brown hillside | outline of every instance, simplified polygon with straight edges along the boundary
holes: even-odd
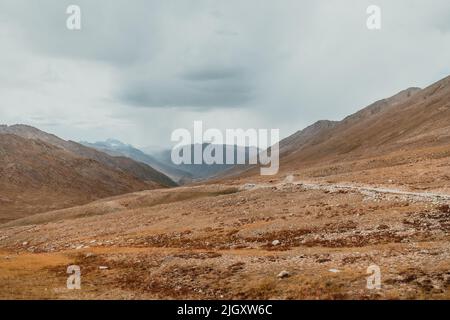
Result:
[[[117,160],[124,170],[119,170],[93,159],[78,156],[67,150],[37,139],[27,139],[16,135],[0,133],[0,223],[37,213],[86,203],[96,199],[141,190],[158,188],[163,187],[161,183],[155,181],[139,179],[138,175],[146,171],[146,166],[135,162],[133,166],[129,164],[134,162],[125,158],[118,158]]]
[[[145,164],[126,157],[115,157],[72,141],[66,141],[54,135],[42,131],[33,127],[25,125],[14,125],[12,126],[0,126],[0,133],[7,133],[17,135],[27,139],[41,140],[70,152],[79,157],[81,157],[95,160],[115,170],[122,171],[135,177],[140,180],[152,183],[154,182],[163,186],[175,186],[176,184],[168,177],[160,172]]]
[[[300,163],[305,162],[335,159],[343,159],[367,157],[395,151],[401,149],[411,149],[429,147],[448,144],[450,140],[450,76],[423,90],[412,88],[404,91],[388,99],[381,100],[333,125],[322,128],[311,138],[304,143],[304,133],[297,136],[296,143],[289,142],[289,138],[281,142],[282,149],[281,160],[282,165],[293,169]],[[286,148],[287,143],[290,147]]]
[[[338,163],[342,165],[346,162],[347,171],[353,170],[351,161],[361,161],[365,159],[369,162],[363,165],[364,169],[370,169],[375,162],[377,166],[393,166],[393,162],[414,161],[429,157],[435,158],[437,153],[444,155],[448,153],[450,146],[450,76],[424,89],[409,88],[389,98],[378,101],[340,121],[332,121],[322,120],[294,134],[280,142],[280,174],[311,171],[313,167],[331,167]],[[247,167],[245,171],[237,168],[229,171],[226,176],[233,179],[259,175],[259,169],[254,166]],[[385,156],[394,157],[394,160],[373,160]],[[324,175],[315,171],[313,176]],[[399,156],[398,152],[406,154]]]

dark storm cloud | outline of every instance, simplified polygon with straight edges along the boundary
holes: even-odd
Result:
[[[47,0],[38,1],[15,0],[4,0],[5,10],[1,13],[10,24],[15,26],[31,50],[50,57],[92,61],[109,64],[116,69],[118,84],[112,98],[120,103],[148,107],[190,107],[194,108],[243,107],[257,98],[256,85],[264,74],[263,64],[270,64],[272,46],[277,47],[276,41],[272,43],[274,22],[270,22],[271,9],[260,5],[254,0],[243,3],[236,1],[227,2],[202,0],[169,2],[136,0],[132,2],[121,0],[110,1],[102,0],[95,1]],[[65,23],[67,6],[75,3],[81,7],[82,17],[82,30],[74,32],[67,30]],[[248,9],[252,11],[256,18],[254,22],[246,19]]]
[[[200,67],[202,68],[188,70],[167,80],[159,81],[151,77],[128,82],[121,90],[121,95],[119,98],[129,104],[144,107],[189,107],[194,108],[237,107],[244,105],[252,99],[254,93],[251,86],[251,80],[247,76],[243,68],[209,67]]]
[[[163,84],[135,84],[121,90],[122,94],[119,98],[129,104],[144,107],[189,107],[193,108],[234,107],[238,107],[252,100],[252,90],[247,84],[227,78],[225,74],[222,73],[218,74],[198,74],[192,75],[188,78],[174,79],[170,86]]]
[[[228,79],[234,79],[238,80],[243,78],[244,74],[243,69],[231,68],[223,68],[213,67],[211,68],[203,69],[199,70],[189,71],[183,74],[182,77],[184,80],[191,81],[214,81]]]

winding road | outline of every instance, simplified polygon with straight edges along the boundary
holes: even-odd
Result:
[[[312,190],[324,190],[332,192],[338,191],[340,190],[352,192],[356,192],[367,195],[378,194],[384,196],[389,195],[406,197],[410,200],[431,202],[442,203],[446,203],[450,202],[450,194],[427,192],[415,192],[383,187],[366,186],[347,184],[336,184],[318,183],[298,181],[299,182],[294,182],[292,178],[288,177],[282,183],[276,184],[245,184],[241,189],[248,190],[266,188],[275,188],[285,187],[290,185],[301,186],[305,189]]]

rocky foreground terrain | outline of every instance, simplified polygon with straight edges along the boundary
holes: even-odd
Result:
[[[296,175],[270,180],[255,179],[254,183],[241,184],[234,182],[140,192],[97,201],[83,206],[40,214],[11,222],[0,227],[0,298],[91,299],[368,299],[450,299],[450,197],[448,180],[425,191],[396,183],[411,167],[390,168],[367,170],[367,174],[354,173],[355,178],[375,174],[380,177],[390,174],[391,180],[371,185],[355,181],[349,173],[345,182],[339,175],[302,180]],[[82,278],[81,290],[66,289],[68,265],[80,265]],[[380,266],[382,285],[380,290],[367,289],[367,268],[373,265]],[[417,171],[429,169],[431,165],[448,173],[450,168],[450,158],[427,160],[414,164]]]

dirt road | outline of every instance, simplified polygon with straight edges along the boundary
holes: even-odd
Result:
[[[290,186],[300,186],[307,190],[320,190],[332,192],[344,191],[351,192],[356,192],[365,195],[374,197],[379,196],[399,196],[409,201],[421,201],[437,203],[443,203],[450,202],[450,195],[448,194],[428,192],[415,192],[404,190],[391,188],[370,186],[366,186],[350,184],[334,184],[320,183],[301,181],[294,182],[292,177],[287,177],[284,182],[277,184],[246,184],[240,188],[246,190],[253,189],[276,188],[284,188]]]

